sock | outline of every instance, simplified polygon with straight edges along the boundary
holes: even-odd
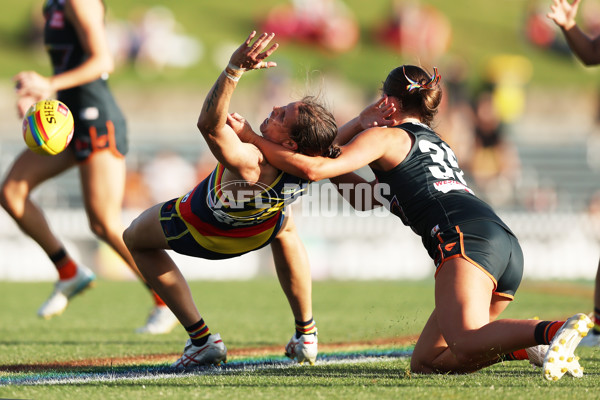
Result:
[[[159,307],[163,307],[162,306],[166,307],[166,305],[165,303],[154,290],[151,290],[152,295],[154,300],[155,306]]]
[[[594,307],[594,313],[593,318],[594,326],[590,333],[596,335],[600,335],[600,309],[596,307]]]
[[[302,321],[295,320],[296,330],[296,336],[297,340],[299,337],[303,335],[316,334],[317,330],[316,325],[312,317],[311,319],[305,322],[300,322]]]
[[[527,353],[525,349],[520,349],[522,350],[518,350],[511,353],[504,354],[499,357],[500,361],[504,361],[523,360],[528,360],[529,358]]]
[[[563,326],[566,321],[542,321],[536,325],[534,333],[534,338],[538,344],[549,344],[554,337],[557,331]]]
[[[59,280],[65,280],[73,278],[77,272],[77,266],[73,260],[69,257],[65,250],[61,248],[59,251],[49,256],[50,260],[54,263],[56,269],[59,275]]]
[[[204,345],[207,341],[210,334],[210,330],[206,325],[202,317],[198,322],[190,326],[185,328],[194,346],[200,346]]]

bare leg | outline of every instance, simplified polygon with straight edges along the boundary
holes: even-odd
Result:
[[[0,200],[1,205],[15,221],[22,231],[35,240],[48,255],[54,254],[62,248],[62,244],[52,231],[42,211],[30,198],[31,191],[41,183],[65,171],[76,164],[74,155],[68,150],[55,156],[45,156],[36,154],[29,150],[25,150],[16,160],[7,175],[2,185]]]
[[[145,211],[133,221],[131,225],[124,231],[124,240],[143,277],[165,302],[184,327],[192,325],[201,319],[200,313],[196,307],[189,287],[184,277],[165,249],[169,249],[159,221],[159,211],[162,204],[158,204]]]
[[[293,313],[295,319],[299,321],[309,321],[312,317],[312,304],[311,293],[312,287],[310,266],[305,248],[298,235],[294,221],[290,212],[284,228],[271,243],[271,248],[279,281],[282,288],[287,298]]]
[[[93,154],[86,162],[80,165],[80,175],[85,207],[92,232],[112,247],[135,273],[143,279],[132,257],[124,243],[122,235],[124,228],[121,219],[122,204],[124,195],[126,168],[125,159],[116,156],[108,151],[102,151]]]
[[[539,321],[531,320],[516,320],[506,319],[493,321],[507,305],[508,301],[499,296],[492,296],[493,284],[489,277],[480,270],[462,258],[447,261],[437,275],[435,292],[436,306],[417,343],[411,362],[411,369],[416,372],[426,373],[445,372],[461,373],[474,371],[497,362],[498,355],[533,346],[537,344],[534,338],[535,327]]]

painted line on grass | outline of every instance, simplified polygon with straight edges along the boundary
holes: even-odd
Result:
[[[209,375],[220,375],[242,371],[253,371],[271,369],[302,368],[307,366],[301,366],[295,362],[285,357],[252,357],[250,358],[239,359],[217,366],[199,367],[189,371],[178,370],[165,365],[147,366],[85,367],[83,371],[78,371],[76,367],[68,371],[50,371],[39,373],[13,373],[9,376],[0,376],[0,386],[17,385],[66,385],[96,382],[138,381]],[[412,347],[406,347],[377,351],[369,350],[353,352],[333,353],[326,353],[320,354],[315,365],[362,363],[391,360],[401,358],[408,358],[412,353]]]

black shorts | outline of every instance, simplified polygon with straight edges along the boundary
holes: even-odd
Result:
[[[274,217],[272,229],[268,229],[267,236],[261,235],[255,236],[251,235],[243,236],[236,235],[230,236],[219,236],[216,232],[204,233],[194,227],[190,221],[186,222],[180,213],[177,204],[182,198],[178,198],[165,202],[160,209],[160,222],[166,239],[171,249],[178,253],[194,257],[215,260],[219,260],[233,258],[264,247],[271,243],[283,226],[285,214]]]
[[[523,253],[516,237],[500,225],[492,221],[482,220],[464,223],[437,234],[438,244],[434,259],[436,267],[436,274],[447,260],[458,257],[464,258],[483,271],[491,278],[495,285],[494,293],[513,299],[522,279],[524,262]]]
[[[75,127],[72,141],[69,146],[75,154],[77,161],[81,162],[86,160],[95,152],[104,150],[108,150],[118,157],[124,157],[128,150],[128,145],[126,131],[126,124],[124,120],[110,121],[112,120],[97,120],[93,121],[75,120]]]

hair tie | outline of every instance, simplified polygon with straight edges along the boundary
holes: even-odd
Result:
[[[411,79],[406,75],[405,71],[405,67],[403,65],[403,73],[405,77],[409,83],[406,88],[408,92],[412,92],[415,89],[423,88],[426,89],[431,89],[437,85],[442,77],[438,73],[437,67],[433,67],[434,73],[429,81],[423,85]]]

